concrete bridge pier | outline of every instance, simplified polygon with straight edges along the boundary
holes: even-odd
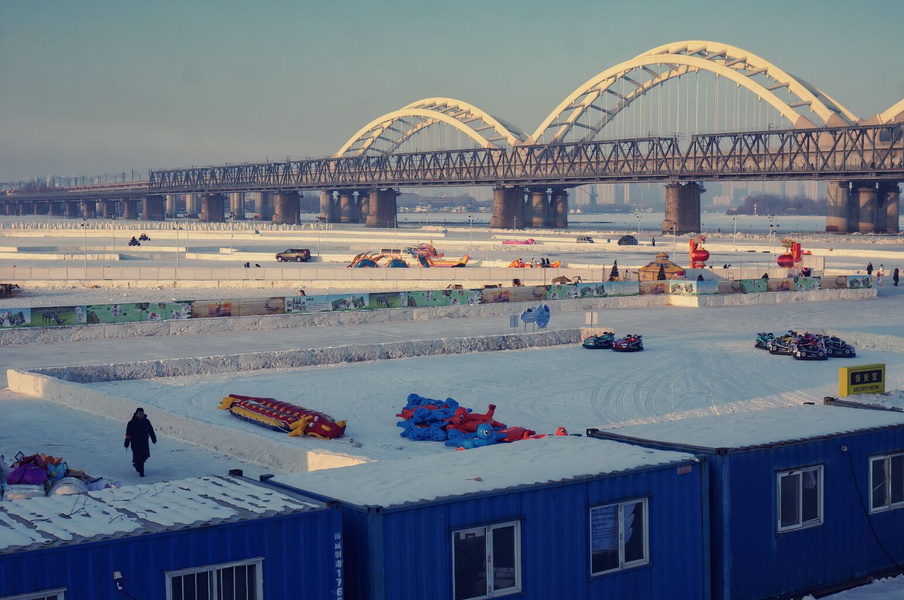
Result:
[[[549,226],[549,210],[548,193],[546,189],[540,190],[530,190],[530,226],[537,228],[543,228]]]
[[[35,201],[32,206],[32,210],[34,215],[47,215],[47,202]]]
[[[897,234],[900,230],[899,223],[900,219],[899,210],[899,203],[901,190],[897,183],[883,183],[880,191],[885,195],[885,216],[886,232]]]
[[[551,209],[549,215],[548,226],[560,229],[568,229],[568,214],[569,210],[568,195],[568,188],[552,188]]]
[[[233,220],[245,220],[245,209],[244,205],[245,201],[245,196],[244,192],[233,192],[229,194],[229,205]]]
[[[106,219],[115,217],[115,205],[114,201],[106,200],[100,202],[101,206],[101,211],[102,217]]]
[[[828,184],[827,193],[826,233],[848,233],[851,229],[851,204],[850,183],[846,181],[833,181]]]
[[[165,198],[161,195],[149,195],[142,199],[142,209],[141,220],[163,221],[165,218]]]
[[[196,216],[200,214],[200,205],[199,198],[198,194],[192,194],[185,194],[185,212],[187,216]]]
[[[359,194],[356,190],[339,190],[339,223],[360,223],[362,220],[361,199],[363,196],[363,192]]]
[[[254,212],[255,214],[254,219],[260,221],[272,221],[274,211],[272,194],[272,192],[257,192],[254,202]]]
[[[695,182],[681,183],[669,183],[666,187],[665,215],[662,224],[662,233],[670,233],[681,234],[699,232],[701,228],[700,211],[700,195],[707,190],[701,185]]]
[[[223,194],[213,194],[207,193],[201,195],[201,209],[198,217],[199,221],[206,222],[214,222],[221,223],[225,222],[225,210],[226,196]]]
[[[286,192],[274,193],[274,213],[271,220],[275,224],[288,224],[297,225],[299,222],[299,200],[300,194],[295,191],[290,191]]]
[[[81,216],[85,219],[92,219],[96,218],[96,203],[91,201],[81,201]]]
[[[858,182],[853,190],[858,208],[857,231],[861,233],[874,233],[876,229],[877,206],[878,190],[874,184]]]
[[[48,204],[48,209],[47,214],[50,216],[62,216],[64,213],[64,205],[62,202],[50,201]]]
[[[368,205],[368,210],[366,218],[366,227],[375,228],[393,228],[397,226],[397,198],[399,194],[396,190],[389,188],[387,189],[375,189],[370,191]]]
[[[494,188],[493,211],[490,222],[490,227],[498,229],[516,229],[524,227],[524,211],[523,188],[519,186],[502,186]]]
[[[165,217],[174,218],[177,212],[177,195],[173,194],[166,194],[165,197],[165,206],[164,211]]]
[[[123,199],[123,220],[137,220],[139,216],[138,213],[138,205],[139,201],[132,199]]]
[[[65,203],[64,216],[74,218],[78,216],[79,210],[79,202],[75,201],[68,201]]]
[[[319,220],[322,222],[332,223],[337,221],[334,217],[333,213],[334,209],[334,204],[332,191],[327,191],[325,190],[320,192],[319,203]]]

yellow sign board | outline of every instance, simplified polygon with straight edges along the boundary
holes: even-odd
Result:
[[[839,368],[839,393],[840,397],[859,394],[880,394],[885,392],[885,364],[872,364]]]

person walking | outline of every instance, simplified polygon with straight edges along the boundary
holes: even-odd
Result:
[[[876,273],[877,277],[877,285],[881,287],[883,280],[885,274],[884,269],[884,265],[882,264],[881,263]]]
[[[873,266],[871,262],[872,261],[869,261],[867,266],[866,269],[867,274],[870,276],[872,275],[873,270]]]
[[[144,464],[150,456],[149,444],[149,440],[155,444],[157,443],[156,436],[152,424],[147,418],[143,408],[138,408],[133,415],[127,426],[124,443],[125,448],[131,447],[132,451],[133,465],[141,477],[145,477]]]
[[[899,278],[899,268],[895,268],[893,271],[893,275],[892,277],[894,286],[896,287],[898,286]]]

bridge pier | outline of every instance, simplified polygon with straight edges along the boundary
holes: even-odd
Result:
[[[847,233],[850,231],[851,215],[851,198],[849,182],[845,181],[833,181],[828,184],[827,193],[827,202],[826,227],[825,231],[831,233]]]
[[[397,198],[399,194],[395,189],[388,188],[386,189],[375,189],[370,191],[368,202],[368,209],[366,219],[366,227],[375,228],[393,228],[397,226]]]
[[[177,195],[173,194],[166,194],[165,197],[164,217],[174,218],[176,214],[177,210]]]
[[[295,191],[290,191],[286,192],[281,192],[274,194],[274,213],[271,220],[275,224],[288,224],[297,225],[299,222],[299,200],[300,194]]]
[[[886,232],[896,234],[900,232],[899,222],[900,218],[899,211],[899,203],[901,190],[897,183],[883,183],[881,188],[880,188],[885,197],[885,214]]]
[[[229,195],[229,205],[233,220],[245,220],[245,209],[244,205],[245,201],[245,196],[244,192],[231,192]]]
[[[139,215],[138,214],[138,200],[130,199],[123,199],[123,220],[137,220]]]
[[[666,187],[665,216],[662,225],[662,233],[668,233],[683,234],[695,232],[700,232],[701,227],[700,220],[700,194],[706,191],[702,185],[695,182],[683,183],[669,183]]]
[[[48,202],[47,216],[62,216],[64,213],[63,203],[54,201]]]
[[[142,209],[141,220],[146,220],[161,221],[165,220],[165,198],[161,195],[149,195],[142,199]]]
[[[80,206],[82,218],[87,219],[92,219],[96,218],[96,203],[91,201],[82,201]]]
[[[206,222],[216,222],[220,223],[225,222],[225,207],[226,197],[222,194],[211,194],[207,193],[201,195],[201,209],[198,217],[199,221]]]
[[[564,229],[568,229],[568,215],[569,209],[568,196],[568,192],[567,188],[553,188],[552,197],[552,202],[551,206],[552,210],[551,218],[555,228]]]
[[[269,192],[257,192],[255,199],[255,208],[254,210],[255,214],[254,219],[260,221],[271,221],[273,217],[273,207],[272,194]]]
[[[542,190],[531,190],[530,195],[530,225],[535,228],[543,228],[548,226],[549,220],[548,216],[549,210],[548,195],[546,189]]]
[[[78,216],[79,208],[79,203],[75,201],[68,201],[65,203],[64,216],[73,218]]]
[[[100,202],[102,210],[102,216],[104,219],[111,218],[115,218],[115,208],[114,201],[106,200]]]
[[[360,223],[362,214],[360,196],[356,198],[359,193],[354,190],[341,190],[339,193],[339,223]]]
[[[519,226],[524,227],[524,209],[523,188],[519,186],[500,186],[494,188],[493,211],[490,222],[490,228],[503,229],[518,229]]]
[[[854,190],[853,190],[857,208],[856,231],[863,233],[874,233],[876,228],[877,200],[878,192],[875,185],[870,185],[866,183],[858,183]]]
[[[200,205],[199,198],[198,194],[192,193],[185,195],[185,212],[187,216],[197,217],[200,213]]]
[[[337,221],[333,214],[334,208],[333,196],[331,191],[321,191],[320,197],[319,220],[322,222],[332,223]]]

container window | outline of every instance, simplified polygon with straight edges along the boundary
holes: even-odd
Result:
[[[823,465],[779,472],[777,476],[778,489],[777,493],[778,517],[778,532],[790,531],[822,524],[823,494]]]
[[[879,512],[904,506],[904,452],[873,457],[870,460],[871,512]]]
[[[262,558],[251,561],[209,566],[201,568],[167,573],[167,600],[263,600],[261,572]]]
[[[454,596],[455,600],[472,600],[497,597],[520,592],[521,586],[520,542],[520,521],[500,524],[457,531],[453,532]]]
[[[590,513],[591,575],[597,575],[649,564],[647,499],[626,502],[591,508]]]
[[[12,596],[6,596],[0,597],[0,600],[65,600],[65,588],[49,590]]]

